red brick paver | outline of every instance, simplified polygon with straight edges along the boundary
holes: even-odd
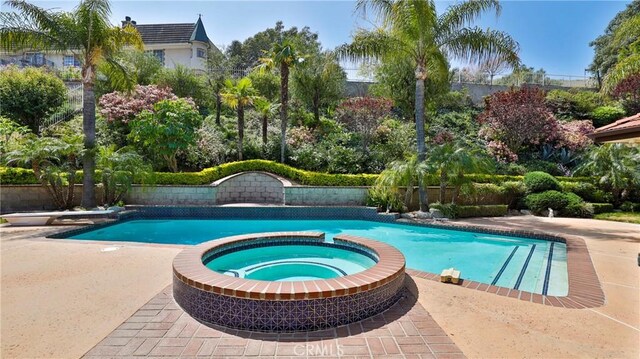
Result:
[[[275,358],[291,357],[326,358],[465,358],[459,349],[408,290],[401,300],[385,312],[372,318],[346,326],[319,331],[302,333],[264,333],[233,330],[201,324],[184,312],[175,303],[172,296],[172,288],[168,287],[150,301],[93,348],[86,353],[84,358],[153,357],[233,358],[238,357]]]

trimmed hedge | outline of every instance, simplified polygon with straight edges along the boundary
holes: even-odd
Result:
[[[319,186],[372,186],[377,178],[378,174],[332,174],[307,171],[272,161],[262,160],[248,160],[246,161],[226,163],[215,167],[203,169],[199,172],[181,172],[177,173],[163,172],[155,172],[152,182],[157,185],[207,185],[221,178],[244,171],[266,171],[290,179],[302,185]],[[0,167],[0,183],[8,185],[37,184],[37,180],[30,169],[7,167]],[[466,176],[474,183],[491,183],[499,185],[507,181],[522,181],[524,176],[495,175],[483,174],[471,174]],[[558,179],[567,182],[593,182],[593,178],[585,177],[558,177]],[[435,175],[428,179],[428,185],[439,185],[439,180]]]
[[[172,173],[160,172],[155,175],[155,184],[164,185],[200,185],[209,184],[215,181],[234,174],[246,171],[263,171],[272,173],[292,180],[303,185],[318,186],[370,186],[374,184],[377,175],[371,174],[333,174],[314,172],[297,169],[290,166],[275,162],[263,160],[247,160],[249,161],[234,162],[226,163],[212,168],[208,168],[198,172]]]
[[[561,216],[579,218],[589,218],[593,217],[593,206],[590,204],[585,202],[581,197],[574,193],[569,192],[564,194],[568,200],[568,203],[566,207],[560,210],[559,215]]]
[[[4,185],[11,184],[16,185],[35,184],[39,184],[39,183],[33,172],[34,171],[30,169],[7,167],[0,167],[0,183]]]
[[[556,191],[561,190],[560,183],[556,178],[545,172],[537,171],[532,172],[528,173],[524,176],[524,183],[529,193],[537,193],[552,190]]]
[[[525,197],[525,202],[527,206],[533,213],[537,214],[541,213],[549,208],[559,211],[563,210],[570,203],[570,198],[564,193],[559,192],[554,190],[544,191],[546,192],[530,194]]]
[[[593,208],[593,213],[596,214],[604,213],[609,212],[613,212],[614,208],[613,204],[607,203],[591,203],[591,204]]]

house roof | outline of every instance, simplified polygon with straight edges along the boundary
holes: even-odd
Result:
[[[621,142],[640,143],[640,113],[621,119],[610,124],[596,129],[590,136],[597,142]]]
[[[139,32],[145,45],[146,44],[187,43],[193,41],[200,41],[206,43],[210,43],[211,42],[207,35],[203,24],[200,17],[196,23],[153,24],[138,24],[134,25]]]

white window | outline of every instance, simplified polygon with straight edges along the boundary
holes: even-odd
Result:
[[[151,54],[155,57],[160,61],[162,65],[165,65],[165,50],[163,49],[161,50],[155,50],[147,51],[145,52]]]
[[[80,64],[78,60],[75,56],[71,55],[65,55],[63,59],[63,66],[66,67],[76,67],[80,66]]]
[[[197,48],[197,57],[202,58],[206,58],[206,50],[202,48]]]

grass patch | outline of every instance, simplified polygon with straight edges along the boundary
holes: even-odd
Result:
[[[640,224],[640,212],[608,212],[604,213],[596,214],[594,218],[596,219],[622,222]]]

